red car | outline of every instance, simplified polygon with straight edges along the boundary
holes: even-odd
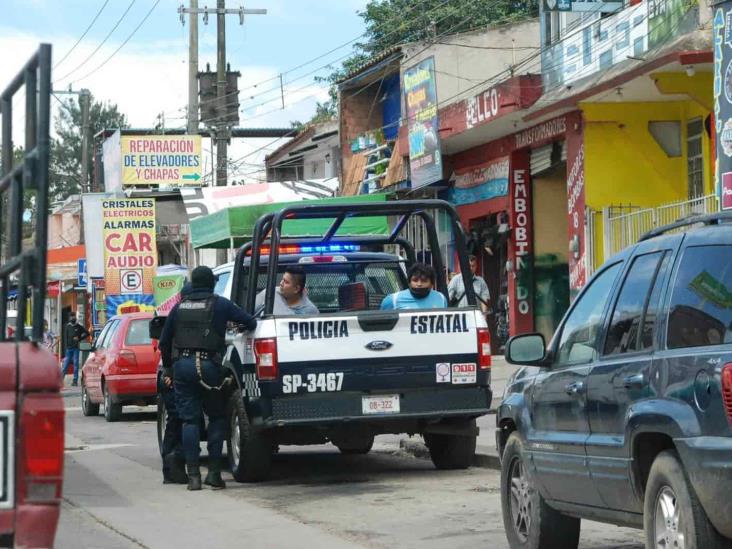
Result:
[[[90,354],[81,370],[82,408],[84,416],[96,416],[99,412],[100,403],[104,402],[104,413],[106,421],[116,421],[120,419],[124,405],[151,405],[156,403],[157,390],[156,383],[159,352],[153,345],[149,335],[149,322],[153,317],[153,313],[132,313],[113,317],[108,321],[92,346]]]

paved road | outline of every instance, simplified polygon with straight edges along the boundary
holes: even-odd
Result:
[[[184,486],[162,486],[155,437],[155,417],[152,409],[132,409],[120,423],[107,424],[102,417],[84,418],[78,406],[78,392],[67,392],[66,476],[63,506],[56,547],[63,548],[155,548],[200,546],[219,547],[245,544],[249,547],[386,547],[425,548],[490,546],[497,549],[506,547],[501,518],[497,471],[476,468],[458,472],[436,472],[430,462],[401,453],[392,438],[384,438],[370,455],[345,457],[329,446],[303,448],[285,447],[275,459],[273,480],[257,485],[236,485],[228,474],[229,488],[221,492],[188,493]],[[581,548],[642,548],[641,535],[637,531],[584,522]]]

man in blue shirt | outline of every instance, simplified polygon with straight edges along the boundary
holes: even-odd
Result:
[[[434,269],[429,265],[421,263],[416,263],[410,267],[408,272],[409,284],[409,288],[386,296],[381,304],[381,310],[405,309],[425,309],[448,308],[447,300],[443,294],[432,289],[435,284],[436,275]]]

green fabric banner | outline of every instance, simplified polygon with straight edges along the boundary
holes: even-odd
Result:
[[[286,207],[296,205],[361,204],[361,203],[386,202],[387,194],[373,194],[349,197],[340,197],[303,201],[246,206],[226,209],[213,214],[196,218],[191,221],[191,237],[194,248],[231,248],[232,238],[234,247],[238,247],[251,239],[255,223],[264,214],[278,211]],[[345,220],[335,235],[340,237],[351,235],[383,235],[389,232],[388,219],[384,216],[376,217],[359,217]],[[288,236],[324,236],[334,219],[287,220],[283,226],[283,235]]]

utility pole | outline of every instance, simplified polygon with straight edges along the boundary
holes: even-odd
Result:
[[[81,192],[86,193],[90,192],[88,163],[89,163],[90,128],[90,109],[91,95],[88,89],[82,89],[79,94],[79,98],[82,120],[82,145],[81,172],[82,176],[81,183]]]
[[[178,11],[181,17],[181,21],[184,22],[184,14],[191,14],[191,44],[194,40],[193,20],[202,13],[204,24],[208,24],[209,13],[215,13],[217,17],[217,116],[215,127],[216,155],[216,175],[215,180],[217,186],[225,186],[227,182],[227,148],[230,137],[227,119],[226,91],[227,85],[227,72],[225,34],[225,18],[227,14],[239,14],[240,25],[244,23],[245,15],[263,15],[267,14],[267,9],[246,9],[242,7],[235,9],[226,9],[226,0],[217,0],[217,6],[214,10],[207,7],[197,9],[197,0],[191,0],[191,8],[181,6]],[[189,132],[191,127],[191,90],[198,86],[191,86],[191,79],[197,78],[197,20],[195,33],[196,51],[195,55],[196,63],[195,70],[189,65]],[[191,45],[189,56],[193,59],[193,46]]]
[[[189,34],[189,86],[188,93],[189,97],[188,112],[188,134],[193,135],[198,134],[198,88],[197,84],[198,62],[198,0],[190,0],[190,8],[191,12]]]
[[[219,110],[218,113],[218,120],[216,126],[216,151],[217,155],[216,176],[216,186],[226,186],[227,182],[227,147],[229,138],[226,120],[226,85],[227,81],[226,70],[225,16],[226,15],[225,0],[217,0],[217,94]]]

